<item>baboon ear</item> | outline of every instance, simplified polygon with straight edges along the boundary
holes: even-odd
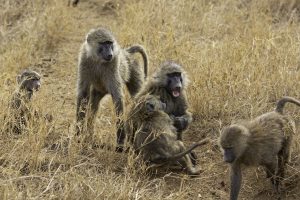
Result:
[[[16,78],[18,84],[22,83],[21,82],[21,75],[18,75]]]
[[[87,44],[88,42],[89,44],[91,40],[90,35],[89,33],[86,37]]]
[[[89,43],[90,43],[92,39],[91,38],[92,33],[96,32],[95,31],[95,29],[91,29],[87,35],[86,37],[86,41]]]

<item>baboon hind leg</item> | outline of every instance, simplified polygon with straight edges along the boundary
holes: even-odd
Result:
[[[281,184],[281,183],[284,178],[285,174],[285,169],[286,163],[290,162],[290,147],[289,140],[286,140],[284,144],[282,149],[278,154],[278,167],[276,176],[277,180],[277,184],[279,188]]]
[[[193,152],[192,150],[190,154],[188,154],[190,158],[193,165],[194,166],[196,166],[198,162],[198,157],[195,151],[193,149]]]
[[[190,156],[192,155],[190,154],[191,153],[187,154],[178,160],[179,163],[184,167],[185,167],[188,173],[188,174],[192,175],[196,175],[200,174],[200,171],[196,168],[195,167],[195,166],[192,161]],[[182,152],[186,150],[184,145],[183,142],[179,141],[178,142],[178,149],[180,149],[180,152],[176,152],[178,153]]]
[[[274,158],[272,162],[270,163],[265,164],[267,176],[267,178],[272,178],[270,179],[273,187],[277,194],[279,191],[279,184],[277,175],[279,174],[277,174],[278,168],[278,158],[276,158],[278,157]]]

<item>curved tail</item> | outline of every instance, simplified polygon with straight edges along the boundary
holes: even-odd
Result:
[[[277,107],[276,105],[275,111],[281,114],[283,114],[283,109],[284,107],[287,102],[295,104],[298,106],[300,106],[300,101],[296,99],[291,97],[285,96],[286,97],[282,97],[277,103]]]
[[[139,45],[136,45],[132,46],[126,49],[127,51],[128,52],[132,54],[134,53],[138,53],[137,52],[141,54],[144,62],[144,70],[145,78],[147,78],[148,72],[148,56],[143,46]]]
[[[160,161],[158,162],[166,162],[175,161],[179,159],[187,154],[188,154],[194,149],[199,146],[201,146],[210,142],[211,142],[211,140],[207,138],[202,140],[201,141],[196,143],[191,146],[186,150],[182,152],[175,155],[165,157],[161,157],[157,159],[155,159]],[[155,160],[154,161],[151,162],[155,162]]]

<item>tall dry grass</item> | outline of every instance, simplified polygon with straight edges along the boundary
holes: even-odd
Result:
[[[53,114],[54,122],[49,125],[42,120],[31,124],[26,134],[15,135],[1,126],[0,155],[0,199],[226,199],[229,190],[226,165],[222,163],[220,153],[214,145],[202,148],[197,150],[203,172],[199,177],[192,179],[180,173],[146,171],[143,165],[137,167],[132,158],[103,149],[92,149],[89,142],[86,146],[78,143],[73,137],[75,112],[77,57],[79,48],[86,32],[91,28],[102,25],[110,28],[115,34],[122,46],[140,43],[146,47],[150,57],[150,74],[165,60],[174,60],[182,64],[188,72],[191,81],[188,90],[188,96],[195,119],[189,131],[185,133],[184,139],[188,144],[204,135],[214,139],[218,136],[220,128],[235,119],[244,118],[252,118],[262,113],[273,109],[275,101],[283,95],[293,96],[300,99],[299,90],[300,86],[299,57],[300,38],[299,11],[300,1],[268,0],[264,1],[254,0],[197,1],[189,0],[157,1],[153,0],[143,1],[138,0],[112,1],[116,9],[111,13],[103,8],[104,0],[87,0],[80,2],[77,8],[67,7],[67,1],[36,1],[0,0],[0,106],[2,111],[0,115],[1,124],[5,124],[9,119],[7,106],[12,93],[16,88],[15,77],[22,69],[30,67],[44,75],[41,91],[34,96],[35,108],[38,112]],[[109,96],[101,104],[96,123],[94,141],[114,145],[115,138],[115,117]],[[272,199],[270,184],[265,180],[262,169],[245,172],[241,198],[246,199]],[[284,197],[290,200],[299,198],[299,146],[295,145],[292,163],[288,166]],[[291,114],[299,124],[299,108],[288,105],[285,112]],[[295,144],[300,142],[298,135]]]

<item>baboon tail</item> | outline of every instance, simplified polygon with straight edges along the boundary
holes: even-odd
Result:
[[[194,149],[199,146],[201,146],[205,144],[206,144],[211,141],[211,140],[207,138],[202,140],[201,141],[196,143],[191,146],[186,150],[182,152],[172,156],[164,157],[159,158],[160,161],[165,162],[175,161],[179,159],[187,154],[188,154]]]
[[[282,97],[277,103],[277,107],[276,105],[275,111],[281,114],[283,114],[283,109],[285,105],[287,102],[295,104],[298,106],[300,106],[300,101],[299,101],[296,99],[291,97],[285,96],[286,97]]]
[[[126,49],[127,51],[128,52],[132,54],[134,53],[138,53],[137,52],[141,54],[143,58],[144,64],[144,70],[145,78],[147,78],[148,72],[148,56],[143,46],[139,45],[135,45],[133,46],[132,46]]]

